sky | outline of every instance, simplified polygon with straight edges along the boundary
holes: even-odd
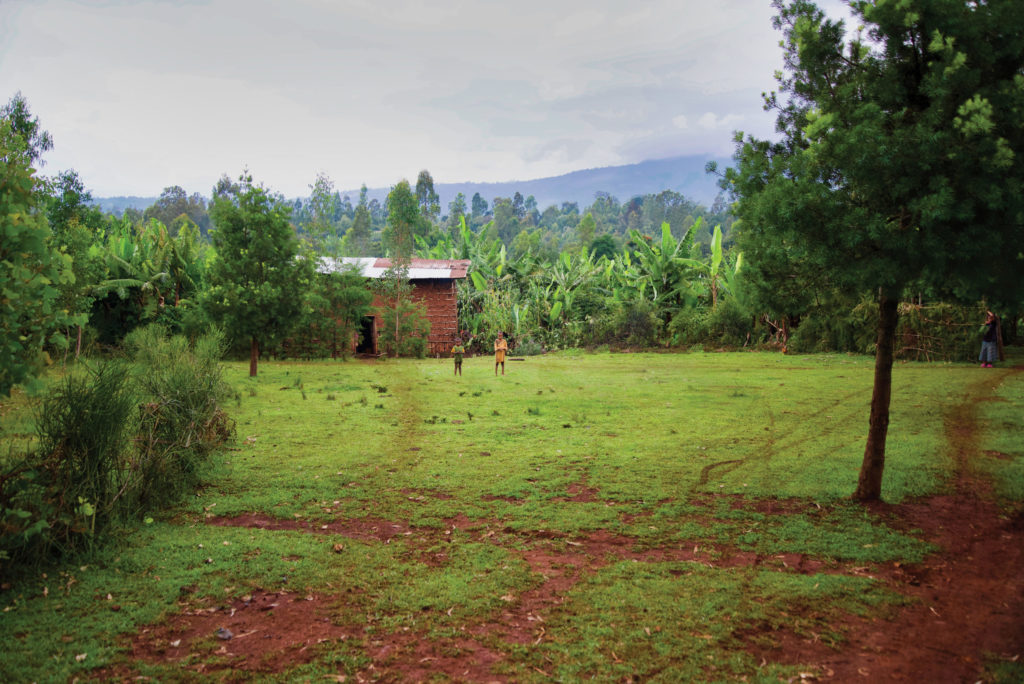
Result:
[[[781,68],[780,34],[772,28],[769,0],[388,0],[0,0],[0,100],[6,102],[19,90],[55,142],[40,172],[50,175],[73,167],[94,196],[155,196],[172,184],[207,196],[218,177],[250,171],[256,181],[289,197],[308,195],[318,174],[326,174],[338,190],[392,186],[429,169],[435,183],[528,180],[584,169],[686,155],[731,156],[736,129],[763,137],[773,130],[773,117],[762,110],[761,92],[775,88],[774,72]]]

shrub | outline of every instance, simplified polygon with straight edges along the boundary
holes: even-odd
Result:
[[[198,339],[192,347],[182,336],[167,338],[164,328],[155,325],[132,332],[125,340],[135,362],[136,381],[145,400],[141,412],[136,451],[129,469],[137,480],[133,487],[138,493],[137,507],[141,510],[159,507],[177,499],[184,492],[193,489],[198,482],[200,467],[211,450],[226,441],[234,431],[230,421],[218,405],[230,396],[230,388],[223,382],[219,362],[225,346],[223,333],[216,331]]]
[[[686,308],[676,312],[669,325],[669,332],[672,345],[677,346],[687,346],[702,343],[707,340],[709,328],[708,317],[708,310],[701,308]]]
[[[707,342],[728,346],[742,346],[749,342],[751,335],[754,331],[755,321],[749,311],[738,302],[736,298],[730,297],[721,299],[716,307],[706,314],[705,322],[706,328]]]
[[[655,306],[648,301],[638,300],[616,303],[603,314],[591,319],[590,340],[592,344],[605,344],[622,347],[643,348],[655,345],[661,324],[655,312]]]
[[[210,451],[232,436],[233,426],[218,404],[230,394],[221,377],[218,361],[224,341],[219,333],[199,339],[191,348],[183,337],[166,338],[163,327],[152,326],[132,332],[128,340],[135,366],[114,360],[82,373],[68,374],[43,399],[36,410],[37,448],[0,475],[0,563],[5,571],[69,554],[100,544],[114,523],[170,503],[195,485]]]
[[[535,356],[543,354],[545,350],[542,343],[532,338],[528,338],[518,342],[514,350],[517,356]]]
[[[0,561],[16,565],[42,561],[49,557],[72,553],[91,546],[96,535],[101,535],[120,512],[119,504],[126,493],[122,476],[123,456],[130,447],[132,431],[136,424],[137,396],[131,386],[127,365],[112,361],[87,374],[69,374],[45,396],[36,411],[37,450],[22,458],[0,478]]]
[[[381,325],[379,329],[379,344],[386,354],[424,358],[427,350],[427,336],[430,330],[430,323],[426,316],[426,310],[422,304],[408,300],[403,300],[398,307],[390,306],[381,308]],[[397,340],[395,327],[396,315],[399,322]]]

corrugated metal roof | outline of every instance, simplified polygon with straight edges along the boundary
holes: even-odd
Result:
[[[413,279],[461,279],[466,277],[471,262],[467,260],[440,260],[415,258],[410,260],[408,278]],[[340,258],[320,257],[318,261],[318,270],[324,273],[335,272],[348,268],[355,268],[365,277],[376,279],[382,277],[384,273],[391,265],[391,260],[386,258],[362,257],[344,257]]]

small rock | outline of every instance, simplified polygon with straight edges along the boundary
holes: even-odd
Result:
[[[225,640],[229,640],[234,637],[233,633],[229,629],[221,627],[215,632],[218,639]]]

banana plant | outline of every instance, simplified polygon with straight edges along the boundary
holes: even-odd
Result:
[[[661,309],[675,309],[688,303],[696,297],[689,278],[690,268],[686,262],[693,248],[692,236],[702,223],[702,218],[699,218],[679,241],[674,240],[668,222],[663,223],[661,241],[657,243],[634,230],[630,232],[632,240],[636,247],[635,253],[636,259],[635,267],[631,273],[637,280],[636,286],[642,297],[648,299]]]
[[[724,257],[722,245],[722,233],[720,225],[716,225],[714,229],[711,244],[711,255],[709,263],[698,259],[683,259],[684,263],[699,273],[707,280],[713,310],[717,307],[720,291],[731,292],[735,278],[742,266],[742,254],[737,254],[733,264],[728,264]]]

